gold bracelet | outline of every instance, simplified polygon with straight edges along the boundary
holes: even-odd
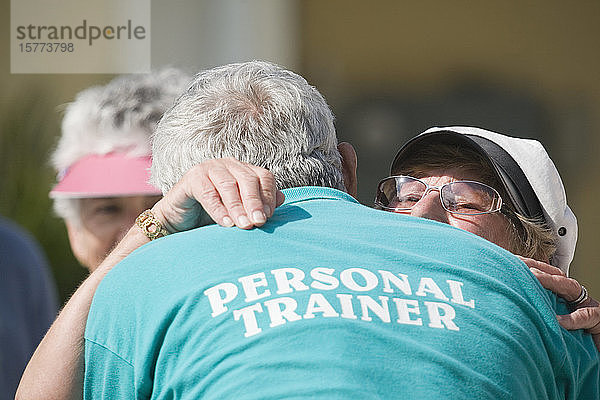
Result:
[[[144,211],[136,218],[135,222],[142,231],[150,240],[154,240],[160,237],[167,236],[169,233],[163,226],[161,222],[156,218],[150,209]]]

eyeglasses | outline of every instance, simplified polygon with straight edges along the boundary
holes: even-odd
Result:
[[[402,211],[409,210],[432,190],[438,190],[441,203],[446,211],[456,214],[475,215],[492,213],[502,210],[502,200],[500,194],[492,187],[476,181],[456,181],[437,186],[431,186],[419,179],[408,176],[390,176],[379,182],[375,199],[375,205],[381,209],[393,211]]]

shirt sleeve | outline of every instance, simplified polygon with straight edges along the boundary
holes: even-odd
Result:
[[[99,399],[139,399],[148,397],[136,394],[133,365],[118,355],[101,345],[92,341],[86,339],[85,344],[85,360],[84,389],[84,400]]]

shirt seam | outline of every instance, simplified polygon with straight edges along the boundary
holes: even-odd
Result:
[[[319,196],[319,197],[299,198],[300,199],[291,200],[288,202],[286,201],[283,205],[282,203],[282,207],[287,205],[294,204],[307,201],[316,200],[325,200],[344,201],[348,201],[340,198],[324,196]]]
[[[107,347],[107,346],[96,341],[88,338],[84,339],[104,349],[120,359],[124,362],[126,363],[132,368],[135,366],[129,361],[111,349]]]

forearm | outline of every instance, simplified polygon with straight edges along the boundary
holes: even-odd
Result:
[[[134,250],[150,240],[135,225],[129,231],[124,238],[103,262],[81,285],[66,304],[36,350],[28,364],[22,377],[16,396],[16,400],[35,399],[82,399],[83,390],[84,354],[84,335],[87,318],[94,294],[98,286],[104,277],[117,263]]]

